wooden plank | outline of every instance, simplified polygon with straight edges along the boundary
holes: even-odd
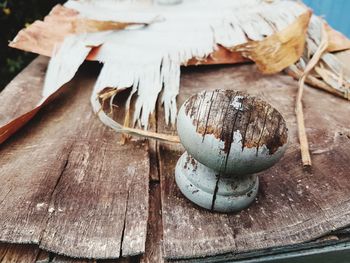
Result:
[[[161,245],[162,243],[162,218],[160,188],[159,183],[152,183],[150,186],[150,199],[149,204],[150,202],[149,212],[148,227],[145,253],[141,256],[140,263],[162,263],[164,262]]]
[[[321,244],[318,246],[310,246],[306,247],[302,244],[300,248],[296,247],[292,249],[288,248],[273,249],[267,250],[262,253],[257,252],[247,253],[244,256],[240,254],[223,255],[218,257],[205,259],[206,263],[222,262],[249,263],[303,263],[307,262],[328,263],[328,262],[345,263],[349,262],[348,258],[350,257],[350,242],[349,240],[342,242],[335,242],[328,244]],[[168,261],[175,263],[197,263],[201,261],[197,259],[190,260]]]
[[[131,263],[131,262],[135,263],[139,262],[137,258],[124,258],[108,260],[80,259],[76,258],[72,258],[59,255],[51,254],[45,251],[39,249],[38,245],[18,244],[0,243],[0,263]]]
[[[91,111],[89,98],[97,73],[95,69],[84,68],[73,82],[69,83],[62,94],[29,124],[1,147],[0,153],[3,157],[0,161],[1,166],[0,177],[2,183],[0,187],[0,217],[5,220],[0,220],[0,240],[11,242],[38,243],[45,249],[70,256],[89,258],[118,258],[124,246],[124,255],[141,253],[144,249],[148,212],[148,193],[149,159],[146,147],[137,142],[123,146],[119,144],[120,136],[100,123]],[[11,107],[12,101],[16,102],[19,99],[15,96],[6,102],[7,107]],[[128,241],[123,242],[124,235]],[[37,89],[32,92],[41,91]]]
[[[6,143],[0,146],[0,154],[2,157],[0,160],[0,179],[2,183],[0,186],[0,219],[0,240],[6,242],[31,243],[39,243],[41,233],[46,224],[47,216],[47,209],[51,194],[65,164],[70,141],[56,138],[60,131],[57,126],[56,129],[52,122],[44,128],[40,124],[45,118],[40,117],[35,120],[35,124],[24,127],[20,134],[11,139]],[[15,78],[0,94],[0,99],[1,111],[6,115],[1,122],[6,122],[6,118],[17,116],[22,110],[20,102],[23,100],[24,110],[26,110],[35,104],[41,92],[43,77],[40,73],[45,67],[42,63],[49,61],[44,58],[38,58],[24,70],[24,77],[20,75]],[[56,119],[60,112],[58,107],[56,107]],[[47,134],[46,140],[42,141],[43,134]],[[58,103],[64,104],[64,100],[58,100]],[[30,74],[40,74],[36,78]],[[60,130],[64,133],[64,127]],[[28,78],[28,82],[23,78]],[[15,108],[12,112],[12,106]],[[35,71],[40,68],[39,72]]]
[[[5,89],[1,91],[0,96],[0,126],[6,125],[6,123],[14,118],[18,117],[34,108],[37,103],[41,98],[41,93],[42,85],[46,70],[47,66],[48,58],[41,56],[37,57],[39,58],[34,59],[32,63],[27,66],[24,70],[11,81]]]
[[[96,261],[95,260],[81,259],[77,259],[61,256],[58,255],[54,257],[51,262],[54,263],[96,263]]]
[[[77,107],[78,111],[86,112],[80,117],[87,122],[77,130],[80,138],[73,145],[70,152],[66,167],[55,190],[50,207],[54,211],[51,215],[41,241],[41,247],[53,251],[74,257],[95,258],[117,258],[122,255],[135,254],[143,253],[144,249],[148,211],[148,185],[149,163],[147,149],[138,143],[134,144],[130,143],[123,146],[119,144],[120,137],[107,127],[103,126],[91,111],[89,103],[85,103],[88,108]],[[76,85],[87,91],[78,94],[80,98],[88,102],[90,91],[85,87],[92,87],[91,79]]]
[[[122,244],[122,256],[132,256],[141,254],[145,252],[145,248],[147,229],[149,202],[149,169],[150,171],[149,156],[144,144],[143,146],[130,144],[130,147],[127,154],[125,152],[125,163],[128,163],[127,170],[129,174],[125,172],[125,176],[129,182],[127,197],[127,209],[125,215],[125,220]],[[144,151],[136,150],[134,148],[143,147]]]
[[[38,246],[34,245],[27,245],[11,244],[1,243],[0,246],[0,263],[35,263],[39,253],[39,249]]]
[[[139,261],[138,257],[129,257],[125,258],[114,259],[106,260],[99,260],[95,263],[138,263]]]
[[[51,259],[51,256],[49,252],[42,250],[40,250],[36,259],[35,263],[49,263]]]
[[[294,244],[313,239],[336,229],[350,224],[349,203],[350,188],[348,163],[350,159],[350,141],[348,137],[350,123],[348,117],[349,105],[347,101],[327,94],[321,91],[309,88],[305,90],[304,99],[306,122],[314,166],[312,173],[302,170],[296,130],[296,122],[294,114],[294,100],[298,84],[286,75],[261,76],[252,65],[238,67],[229,66],[223,67],[209,67],[200,70],[192,68],[183,72],[179,103],[183,102],[189,96],[204,89],[209,90],[220,88],[243,90],[267,100],[282,113],[288,124],[290,145],[283,159],[275,166],[259,175],[261,184],[258,197],[255,203],[242,212],[234,214],[225,214],[211,213],[195,206],[185,199],[179,191],[174,180],[174,167],[180,152],[164,146],[160,147],[160,163],[163,221],[164,254],[166,258],[193,258],[232,252],[236,253]],[[159,117],[158,130],[165,133],[168,129]]]
[[[158,142],[155,140],[150,139],[152,140],[148,140],[149,149],[150,161],[150,181],[152,181],[159,182],[160,177],[159,176],[158,157]],[[153,132],[157,132],[157,124],[158,108],[160,107],[156,107],[155,113],[151,115],[150,120],[149,130]],[[158,103],[157,106],[159,106]]]
[[[68,163],[56,188],[49,208],[52,212],[40,244],[42,248],[75,257],[100,258],[118,258],[122,248],[124,254],[130,253],[137,254],[144,252],[148,207],[148,158],[147,151],[137,148],[135,144],[130,143],[121,147],[116,143],[108,143],[107,136],[99,136],[95,138],[106,138],[107,142],[103,142],[92,139],[75,143],[72,148],[68,159]],[[123,248],[120,247],[123,241]]]
[[[159,176],[158,157],[158,142],[155,140],[149,140],[149,145],[150,163],[150,180],[155,182],[159,182],[160,178]]]

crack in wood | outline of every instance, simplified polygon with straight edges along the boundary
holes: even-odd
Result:
[[[48,215],[45,223],[45,227],[40,234],[38,246],[39,244],[39,248],[40,246],[43,235],[44,236],[48,223],[53,215],[55,211],[55,206],[53,202],[54,199],[53,198],[55,194],[57,195],[60,192],[56,193],[56,191],[57,187],[59,184],[68,165],[70,156],[73,150],[73,147],[74,143],[72,143],[69,148],[65,162],[63,166],[60,174],[57,179],[53,188],[53,189],[50,194],[50,198],[48,203],[47,214]],[[52,203],[53,207],[54,210],[51,212],[52,207],[51,206]]]
[[[225,161],[224,171],[226,171],[227,167],[227,163],[228,163],[229,156],[231,149],[234,137],[234,131],[236,127],[236,123],[238,115],[241,112],[238,110],[236,110],[235,117],[230,134],[230,137],[228,142],[225,141],[225,145],[227,142],[228,146]],[[235,99],[236,95],[235,95],[231,98]],[[243,100],[242,102],[242,108],[243,106]],[[230,103],[231,105],[231,102]]]
[[[3,204],[7,197],[10,193],[12,190],[12,189],[11,187],[7,193],[6,193],[4,197],[0,202],[0,206]]]
[[[198,128],[199,128],[200,121],[198,121],[200,116],[201,110],[202,105],[205,98],[206,92],[204,92],[201,100],[197,100],[199,101],[198,105],[199,104],[197,108],[198,108],[196,115],[195,120],[197,120],[196,125],[196,132],[198,132]]]
[[[269,105],[268,107],[267,105],[266,113],[265,113],[263,126],[260,134],[260,137],[259,137],[256,149],[256,156],[258,156],[258,153],[261,139],[262,139],[263,134],[265,130],[267,118],[268,117],[268,113],[270,109]]]
[[[217,97],[218,92],[217,91],[213,91],[210,99],[210,105],[208,111],[206,120],[205,127],[202,137],[202,142],[204,142],[205,136],[207,132],[209,119],[210,119],[210,115],[212,107],[214,100],[213,98],[215,93]],[[197,122],[200,122],[198,119]]]
[[[127,195],[126,202],[126,206],[124,216],[123,229],[122,229],[120,245],[120,256],[124,255],[123,254],[122,252],[123,250],[123,242],[125,233],[126,225],[126,221],[128,209],[128,205],[129,201],[130,190],[128,190]]]
[[[250,124],[252,113],[254,110],[253,106],[252,108],[251,106],[249,113],[249,115],[246,128],[245,129],[244,134],[242,138],[242,151],[243,151],[245,147],[246,137],[247,132]],[[255,97],[254,97],[251,104],[254,105]]]
[[[221,175],[220,172],[217,176],[217,180],[215,186],[213,195],[211,207],[211,211],[214,211],[216,198],[217,194],[219,190],[219,183]]]

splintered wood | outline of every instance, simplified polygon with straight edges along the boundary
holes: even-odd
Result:
[[[26,243],[35,243],[48,250],[75,257],[92,258],[115,258],[143,253],[145,249],[148,208],[149,157],[146,147],[142,142],[131,142],[127,145],[119,145],[120,136],[101,124],[92,113],[88,101],[92,72],[80,76],[73,84],[77,89],[68,89],[56,98],[55,102],[21,131],[1,146],[0,175],[1,184],[0,189],[0,240],[5,242]],[[34,99],[41,90],[43,79],[40,73],[35,81],[24,83],[21,75],[10,84],[0,95],[0,107],[9,108],[19,104],[18,93],[26,93],[23,105],[35,103]],[[47,60],[39,56],[24,73],[43,69],[43,64],[47,64]],[[17,112],[9,112],[14,116]],[[5,115],[0,122],[4,122]]]
[[[300,159],[294,103],[299,84],[288,77],[280,75],[272,77],[261,76],[253,66],[232,67],[228,66],[223,68],[190,69],[183,72],[179,102],[180,104],[191,95],[204,89],[209,91],[219,88],[241,90],[265,99],[281,112],[287,122],[289,133],[289,147],[283,159],[273,167],[259,174],[260,188],[256,202],[247,209],[235,214],[222,214],[208,212],[194,205],[183,196],[176,185],[173,173],[178,157],[184,151],[161,144],[159,154],[163,219],[164,256],[169,259],[202,258],[203,262],[207,262],[208,257],[228,253],[227,259],[235,258],[235,255],[255,250],[266,251],[274,247],[296,244],[310,240],[350,224],[350,204],[348,196],[350,189],[348,164],[350,157],[348,149],[350,145],[349,134],[349,120],[343,117],[348,115],[348,105],[346,101],[335,97],[329,97],[325,100],[321,100],[322,92],[314,89],[306,89],[304,98],[306,125],[310,140],[310,149],[313,156],[313,170],[310,174],[300,166]],[[168,128],[158,119],[158,131],[170,133]]]
[[[16,244],[0,243],[0,263],[130,263],[132,262],[137,263],[137,258],[124,258],[109,260],[101,260],[89,259],[73,258],[59,255],[42,250],[36,245]]]

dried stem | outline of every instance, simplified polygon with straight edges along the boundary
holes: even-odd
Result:
[[[330,86],[323,81],[319,79],[312,75],[308,75],[305,80],[305,83],[309,84],[311,87],[323,90],[327,92],[345,99],[350,100],[350,98],[349,93],[345,91],[341,91]],[[302,71],[300,71],[294,64],[287,69],[286,70],[287,74],[291,76],[296,79],[300,79],[302,75]]]
[[[154,132],[149,131],[140,129],[123,127],[124,131],[122,132],[127,132],[128,134],[135,135],[151,139],[154,139],[159,140],[163,142],[176,143],[180,143],[180,140],[178,136],[174,135],[170,135],[162,133]]]
[[[301,153],[302,161],[303,165],[310,168],[312,164],[309,149],[308,141],[305,128],[305,123],[304,118],[302,101],[303,91],[305,83],[307,76],[310,72],[316,65],[319,61],[322,55],[326,50],[328,46],[328,38],[326,30],[323,24],[322,31],[322,36],[320,44],[312,58],[307,65],[299,80],[299,87],[296,102],[295,110],[297,119],[298,131]]]

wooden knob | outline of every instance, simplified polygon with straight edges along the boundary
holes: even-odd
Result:
[[[177,122],[177,130],[181,141],[186,151],[178,161],[175,174],[177,183],[184,195],[197,204],[208,209],[225,212],[238,211],[249,205],[254,199],[257,193],[258,185],[258,177],[253,174],[269,168],[281,158],[286,149],[288,133],[285,121],[280,113],[265,101],[242,92],[231,90],[216,90],[211,92],[203,92],[190,97],[179,110]]]

